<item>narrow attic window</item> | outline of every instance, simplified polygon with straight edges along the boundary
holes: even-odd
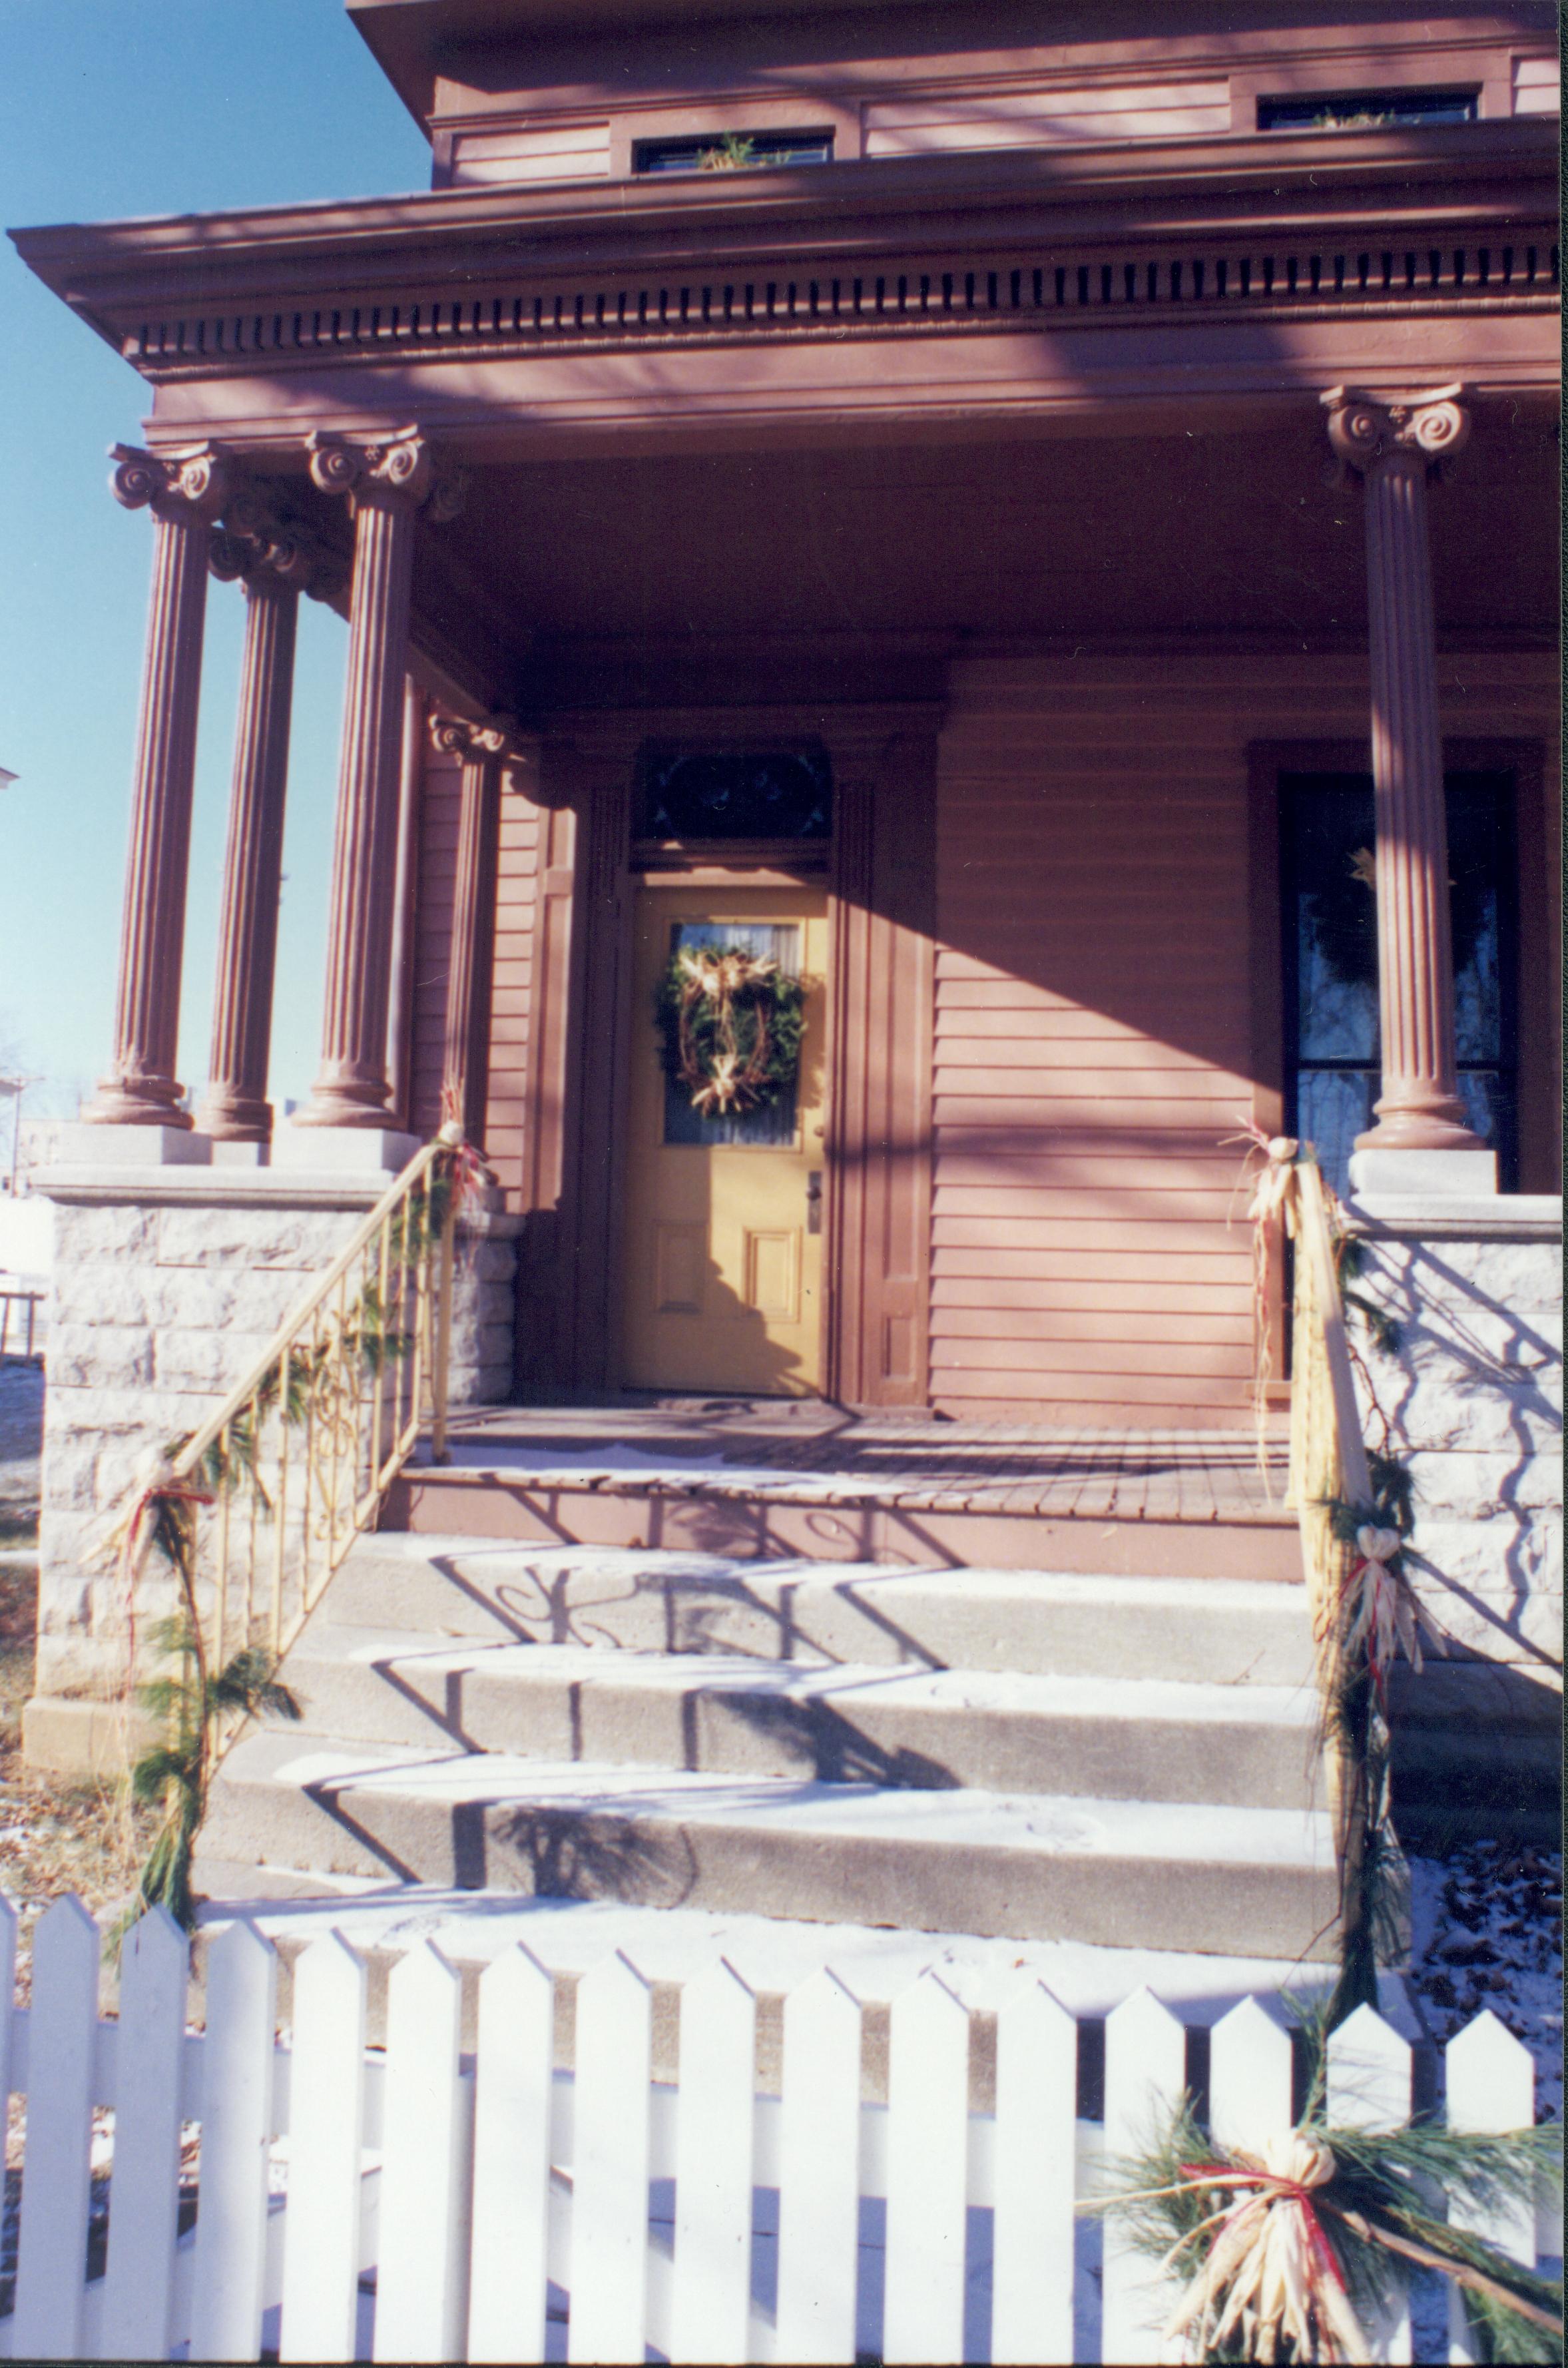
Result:
[[[1392,128],[1464,122],[1478,120],[1478,93],[1474,90],[1418,88],[1258,98],[1258,130],[1324,130]]]
[[[756,171],[829,163],[833,160],[833,131],[799,131],[714,133],[685,138],[640,142],[633,146],[633,171],[640,175],[699,172]]]

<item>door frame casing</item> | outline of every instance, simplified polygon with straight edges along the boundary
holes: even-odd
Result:
[[[695,746],[817,740],[827,746],[835,784],[835,836],[813,861],[802,846],[801,881],[828,886],[829,944],[824,1159],[823,1395],[843,1405],[923,1406],[927,1401],[937,740],[943,709],[926,702],[881,707],[643,711],[555,718],[546,729],[540,763],[542,797],[573,814],[571,943],[564,963],[567,1013],[528,1063],[526,1124],[557,1146],[525,1230],[519,1270],[517,1383],[523,1397],[603,1396],[619,1388],[627,1087],[638,1037],[631,987],[635,892],[645,873],[632,868],[631,821],[635,756],[648,738],[688,741]],[[670,880],[712,870],[697,849],[659,868]],[[536,979],[545,960],[562,972],[557,912],[552,944],[536,949]],[[752,884],[788,881],[772,848]],[[745,867],[725,866],[741,885]]]

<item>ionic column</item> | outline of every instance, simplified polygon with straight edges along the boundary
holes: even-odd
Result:
[[[1324,397],[1332,448],[1361,473],[1365,485],[1376,843],[1375,863],[1382,1073],[1376,1127],[1358,1139],[1358,1150],[1479,1150],[1457,1090],[1451,939],[1442,750],[1436,683],[1435,631],[1426,514],[1426,480],[1433,461],[1463,447],[1470,427],[1458,386],[1394,398],[1337,388]]]
[[[317,433],[310,438],[312,476],[322,490],[349,496],[356,524],[345,715],[331,894],[322,1066],[309,1103],[296,1124],[389,1129],[393,1124],[387,1072],[387,1040],[403,693],[414,539],[417,512],[432,498],[434,472],[430,446],[413,429],[379,444]],[[456,490],[440,487],[431,507],[434,515],[449,517],[456,507]]]
[[[222,504],[226,463],[210,444],[159,455],[117,445],[111,487],[127,508],[152,507],[154,523],[153,561],[120,946],[112,1067],[81,1116],[90,1123],[190,1128],[191,1119],[178,1108],[183,1089],[175,1077],[197,727],[210,520]]]
[[[510,746],[506,732],[438,716],[431,720],[431,738],[437,751],[461,757],[460,819],[446,1009],[442,1088],[442,1116],[460,1119],[469,1140],[479,1143],[483,1127],[488,1042],[488,999],[485,993],[495,920],[501,771]]]
[[[208,1090],[200,1112],[201,1130],[218,1140],[263,1143],[271,1137],[273,1112],[267,1099],[298,605],[301,588],[325,598],[342,583],[339,568],[306,533],[284,521],[266,495],[249,487],[227,506],[226,529],[213,536],[210,567],[221,580],[242,580],[246,602],[246,621],[220,929]]]

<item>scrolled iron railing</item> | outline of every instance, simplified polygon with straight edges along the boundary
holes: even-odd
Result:
[[[164,1803],[165,1822],[141,1881],[141,1905],[164,1904],[188,1925],[190,1853],[219,1759],[250,1713],[296,1709],[276,1672],[357,1537],[374,1528],[386,1497],[427,1425],[433,1459],[445,1462],[457,1224],[462,1201],[486,1172],[453,1122],[408,1163],[219,1406],[192,1435],[168,1449],[103,1544],[117,1556],[127,1644],[126,1708],[135,1695],[163,1727],[163,1738],[131,1769],[132,1788],[143,1801]],[[149,1624],[145,1567],[156,1551],[173,1580],[173,1616]],[[158,1659],[176,1674],[147,1676]]]

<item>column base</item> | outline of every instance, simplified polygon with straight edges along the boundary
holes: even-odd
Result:
[[[192,1116],[179,1107],[183,1088],[175,1081],[152,1078],[126,1079],[112,1077],[101,1080],[96,1096],[82,1108],[80,1123],[90,1127],[159,1128],[174,1131],[193,1131]]]
[[[1382,1197],[1450,1199],[1478,1199],[1498,1194],[1496,1153],[1484,1149],[1403,1149],[1358,1148],[1350,1156],[1349,1169],[1350,1187],[1356,1198]]]
[[[266,1145],[273,1133],[274,1114],[272,1106],[266,1100],[228,1099],[210,1094],[201,1102],[197,1114],[199,1126],[216,1142]]]
[[[383,1127],[301,1125],[297,1121],[280,1128],[273,1140],[271,1165],[275,1170],[311,1170],[347,1175],[378,1172],[390,1176],[400,1171],[423,1146],[420,1136]]]
[[[267,1168],[271,1163],[271,1141],[218,1137],[212,1142],[211,1159],[213,1167],[252,1170]]]
[[[167,1124],[132,1124],[122,1122],[77,1122],[62,1130],[59,1165],[65,1167],[118,1167],[209,1165],[213,1147],[208,1136],[192,1130],[187,1120],[183,1127]]]

